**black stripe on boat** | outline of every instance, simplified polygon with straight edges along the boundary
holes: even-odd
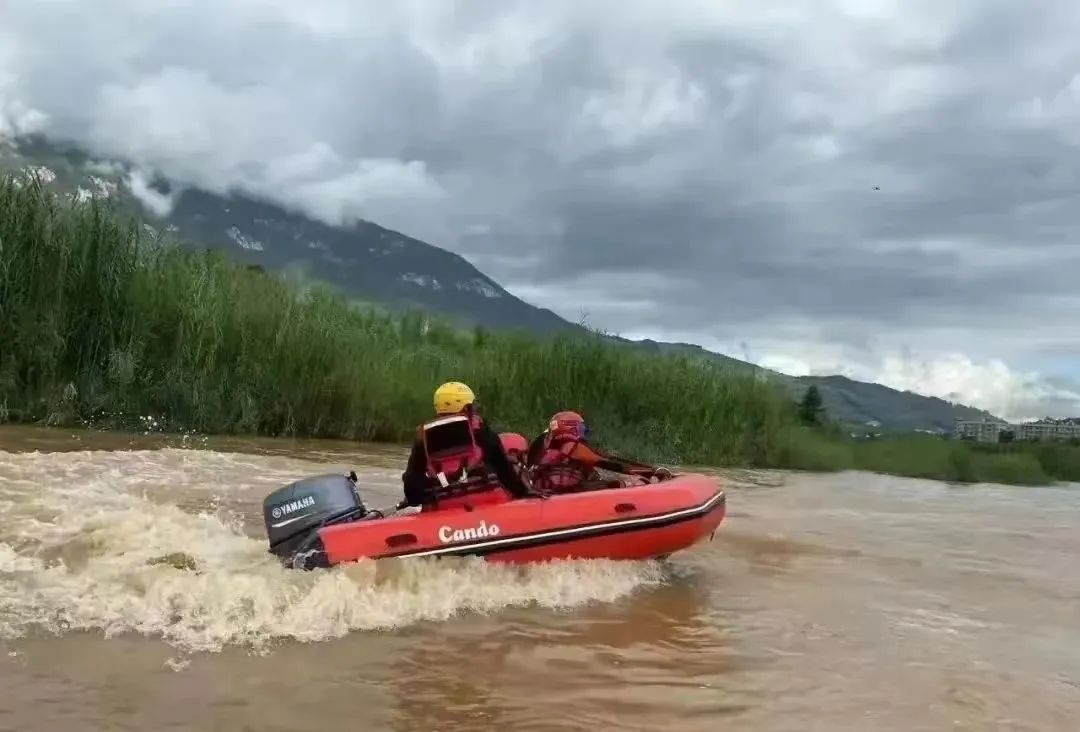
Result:
[[[471,556],[484,556],[550,544],[558,544],[599,537],[665,527],[698,519],[726,505],[726,494],[720,491],[701,504],[687,508],[648,516],[600,522],[503,537],[482,539],[470,542],[389,554],[380,554],[378,558],[389,558],[466,555]]]

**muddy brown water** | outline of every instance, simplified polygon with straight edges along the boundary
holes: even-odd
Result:
[[[1080,720],[1080,486],[1033,488],[958,486],[861,474],[815,475],[728,473],[729,515],[714,539],[661,563],[571,562],[515,569],[477,561],[387,562],[308,573],[283,570],[267,556],[259,509],[262,496],[284,482],[325,469],[357,469],[371,505],[390,506],[398,499],[403,450],[341,443],[176,438],[0,428],[0,730],[547,730],[1078,730]]]

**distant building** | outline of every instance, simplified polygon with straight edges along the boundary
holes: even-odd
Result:
[[[1018,440],[1038,440],[1042,441],[1057,440],[1067,440],[1080,437],[1080,425],[1066,423],[1040,421],[1036,422],[1018,424],[1013,426],[1014,438]]]
[[[1014,440],[1021,441],[1061,441],[1080,438],[1080,425],[1066,421],[1057,421],[1043,420],[1032,422],[1012,424],[983,419],[985,420],[957,420],[955,430],[955,434],[958,438],[986,442],[1000,442],[1002,432],[1011,433]]]
[[[998,442],[1000,433],[1009,428],[1008,423],[984,419],[980,420],[957,420],[955,427],[955,434],[957,438],[984,442]]]

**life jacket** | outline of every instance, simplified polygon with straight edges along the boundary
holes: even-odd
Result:
[[[477,443],[475,433],[483,424],[478,416],[454,415],[439,418],[418,427],[417,436],[423,446],[426,457],[426,472],[432,497],[441,509],[459,505],[488,503],[493,501],[470,496],[466,502],[464,497],[473,490],[487,487],[494,488],[497,481],[486,464],[482,447]],[[495,501],[499,496],[488,496]]]
[[[486,476],[482,449],[476,441],[475,432],[481,425],[479,418],[462,415],[451,415],[428,422],[418,427],[418,438],[424,448],[426,459],[426,474],[435,490],[447,490]]]
[[[596,476],[593,467],[574,457],[574,452],[581,442],[573,438],[554,438],[549,434],[545,439],[544,448],[533,472],[533,481],[535,486],[543,490],[557,493],[575,489]]]

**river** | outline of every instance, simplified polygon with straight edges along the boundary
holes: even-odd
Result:
[[[356,469],[370,506],[391,506],[399,496],[403,450],[346,443],[156,437],[6,427],[0,430],[0,730],[457,730],[930,730],[1077,730],[1080,716],[1080,486],[1033,488],[959,486],[854,473],[826,475],[726,472],[729,514],[712,540],[660,563],[570,563],[517,569],[476,561],[392,562],[307,573],[283,570],[267,555],[259,508],[264,495],[286,481],[327,469]]]

